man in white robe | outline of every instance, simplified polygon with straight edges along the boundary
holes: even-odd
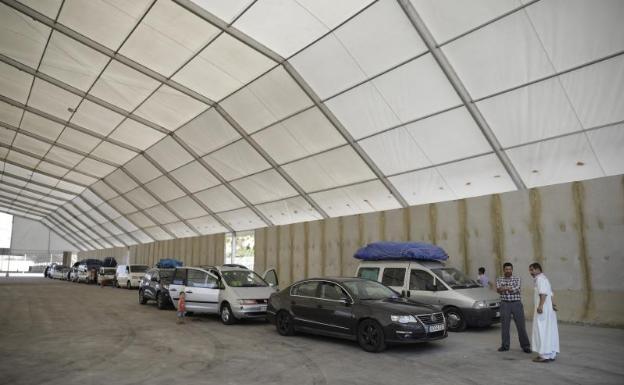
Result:
[[[532,342],[531,345],[534,351],[540,354],[532,361],[537,362],[549,362],[554,361],[559,350],[559,339],[556,312],[556,308],[552,300],[553,295],[550,283],[546,276],[542,273],[542,269],[540,263],[534,263],[529,266],[529,272],[535,281],[534,302],[536,306],[533,319]]]

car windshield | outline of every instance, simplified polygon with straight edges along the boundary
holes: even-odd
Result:
[[[232,287],[265,287],[269,285],[259,276],[255,272],[251,271],[239,270],[233,270],[229,271],[227,270],[221,272],[222,277],[228,285]]]
[[[442,280],[452,288],[455,289],[467,288],[471,288],[482,287],[473,280],[469,278],[463,273],[454,268],[438,268],[432,270],[436,276]]]
[[[131,266],[130,267],[130,271],[133,273],[143,273],[147,271],[148,270],[148,266],[144,265],[133,265]]]
[[[370,280],[355,280],[353,281],[347,281],[342,283],[349,291],[354,298],[361,300],[377,300],[393,298],[398,298],[399,294],[393,290],[377,282]]]

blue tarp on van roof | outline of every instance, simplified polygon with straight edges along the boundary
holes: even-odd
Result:
[[[156,265],[156,267],[161,268],[172,268],[179,267],[183,266],[183,262],[178,260],[172,259],[160,259],[160,260]]]
[[[355,253],[354,257],[361,260],[421,260],[443,261],[449,258],[443,248],[428,243],[420,242],[374,242],[360,249]]]

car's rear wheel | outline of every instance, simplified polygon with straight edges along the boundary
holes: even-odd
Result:
[[[365,351],[372,352],[381,352],[386,348],[385,339],[382,327],[376,320],[366,319],[361,322],[358,328],[358,332],[357,339],[359,344]]]
[[[146,304],[148,300],[145,296],[144,294],[144,290],[140,289],[142,290],[139,290],[139,303],[142,305]]]
[[[157,305],[158,309],[163,310],[166,308],[167,308],[167,302],[165,298],[165,296],[163,292],[159,292],[157,295]]]
[[[130,290],[131,290],[131,284],[130,280],[128,280],[126,286],[127,289]]]
[[[291,336],[295,334],[294,325],[294,320],[290,313],[284,310],[282,310],[277,313],[276,318],[276,328],[279,334],[283,336]]]
[[[228,325],[234,324],[237,320],[233,313],[232,312],[230,305],[228,303],[224,303],[221,307],[220,312],[220,317],[223,324]]]
[[[446,308],[444,312],[447,322],[447,327],[449,331],[456,332],[461,332],[465,330],[467,326],[465,319],[463,315],[460,310],[454,307]]]

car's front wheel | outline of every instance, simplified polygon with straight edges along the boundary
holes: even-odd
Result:
[[[467,326],[465,319],[463,315],[459,309],[452,307],[445,309],[444,313],[447,321],[447,326],[449,331],[457,332],[461,332],[465,330]]]
[[[142,290],[139,290],[139,303],[142,305],[146,304],[148,300],[147,300],[146,296],[145,298],[144,290],[140,289]]]
[[[376,320],[366,319],[359,324],[357,339],[359,344],[365,351],[372,352],[381,352],[386,348],[385,339],[382,327]]]
[[[232,312],[230,305],[228,303],[224,303],[221,307],[220,313],[220,317],[223,324],[228,325],[234,324],[237,320],[233,313]]]
[[[294,325],[294,320],[290,313],[284,310],[282,310],[277,313],[276,318],[276,328],[279,334],[283,336],[291,336],[295,334]]]

